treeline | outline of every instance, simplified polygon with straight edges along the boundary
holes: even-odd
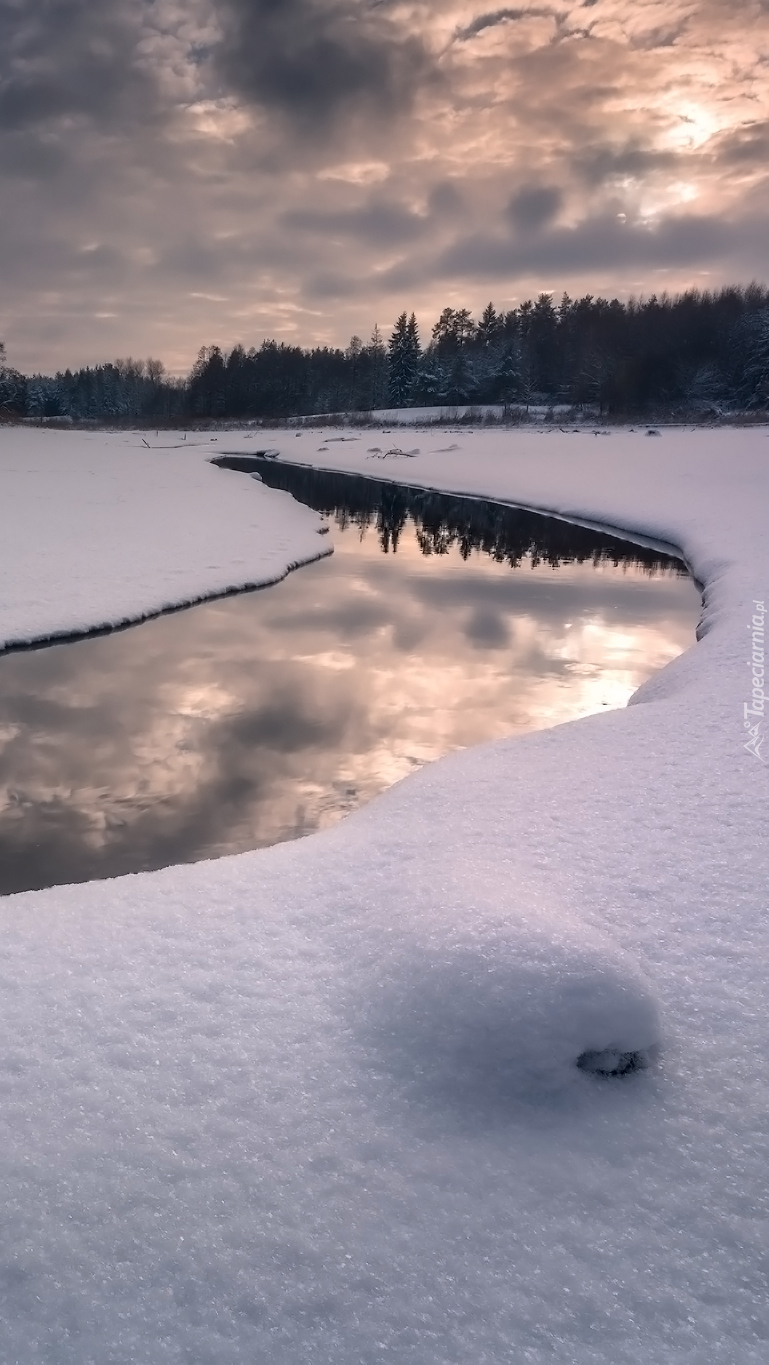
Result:
[[[414,314],[402,313],[387,339],[375,328],[367,344],[355,336],[345,349],[322,347],[308,349],[268,340],[257,349],[237,346],[227,353],[216,346],[202,348],[186,380],[168,378],[160,362],[127,360],[48,376],[22,376],[0,359],[0,414],[16,417],[124,422],[280,419],[316,413],[365,412],[384,407],[501,404],[520,413],[534,405],[565,405],[614,416],[672,413],[700,414],[766,410],[769,406],[769,289],[756,284],[624,302],[586,296],[578,300],[546,294],[503,312],[490,303],[477,321],[466,309],[444,308],[426,341],[421,338]]]

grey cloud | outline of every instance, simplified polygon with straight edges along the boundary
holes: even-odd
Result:
[[[301,125],[307,135],[323,134],[340,115],[360,116],[366,113],[392,118],[409,108],[417,88],[431,76],[431,63],[425,48],[416,36],[406,33],[377,6],[349,0],[219,0],[224,36],[215,57],[224,84],[251,102]]]
[[[368,204],[354,209],[331,211],[310,209],[290,210],[283,214],[281,221],[287,228],[324,236],[346,236],[366,241],[374,245],[382,245],[413,241],[424,233],[427,223],[426,219],[400,206],[380,200],[375,200]]]
[[[28,128],[5,130],[0,138],[0,172],[16,179],[45,181],[54,178],[61,170],[66,160],[66,155],[59,142],[41,138],[36,130]]]
[[[522,189],[512,196],[508,206],[508,214],[517,228],[524,233],[541,229],[554,218],[562,204],[563,196],[562,192],[557,186],[530,186]]]
[[[482,648],[493,649],[500,649],[509,645],[510,639],[510,633],[508,623],[503,615],[495,612],[487,605],[474,611],[464,625],[465,635],[470,642]]]
[[[310,746],[325,747],[342,738],[344,731],[343,714],[333,716],[334,727],[329,734],[329,716],[320,716],[313,711],[310,696],[304,697],[299,689],[293,688],[278,699],[268,699],[263,704],[226,720],[216,727],[216,738],[210,747],[215,753],[222,747],[217,742],[224,734],[230,739],[226,747],[236,755],[245,747],[251,749],[262,747],[279,754],[299,753]]]
[[[765,169],[769,161],[769,122],[761,122],[741,127],[721,136],[716,143],[715,155],[719,164],[726,167],[737,167],[742,168],[752,165]]]
[[[686,17],[674,24],[658,26],[646,32],[631,40],[631,46],[644,51],[651,51],[656,49],[673,47],[686,32],[689,26],[689,19]]]
[[[213,243],[202,240],[196,236],[180,233],[179,237],[167,242],[153,270],[160,280],[176,279],[187,282],[191,285],[214,287],[229,272],[221,254],[217,251]],[[238,257],[243,257],[239,250]]]
[[[356,279],[350,274],[344,274],[332,271],[320,271],[310,276],[305,282],[305,291],[308,297],[313,300],[351,298],[364,292],[365,287],[362,281]]]
[[[658,623],[663,615],[667,620],[686,619],[691,616],[691,583],[687,578],[665,578],[662,590],[660,577],[643,581],[633,578],[624,580],[609,576],[588,581],[568,578],[558,582],[556,592],[551,581],[536,576],[526,566],[507,577],[480,579],[437,576],[414,579],[409,584],[410,594],[424,607],[439,613],[464,611],[468,620],[485,610],[509,619],[510,615],[532,617],[552,628],[561,628],[565,620],[603,616],[618,625]]]
[[[29,0],[23,5],[6,3],[0,7],[0,129],[19,129],[66,116],[97,118],[102,123],[144,116],[152,101],[152,82],[136,57],[141,28],[136,6],[121,0],[102,0],[96,7],[87,0],[59,0],[53,4],[40,0]]]
[[[354,601],[340,595],[338,602],[331,604],[325,601],[313,602],[310,608],[298,609],[288,612],[282,610],[280,618],[285,629],[300,631],[311,630],[315,632],[329,631],[349,641],[359,641],[378,631],[390,621],[392,615],[380,598],[366,596],[362,601]]]
[[[562,278],[571,272],[607,270],[633,266],[657,268],[679,266],[688,267],[733,256],[746,244],[757,245],[765,231],[765,221],[747,219],[735,225],[715,216],[681,215],[664,219],[654,226],[623,224],[611,218],[589,218],[572,228],[559,228],[519,243],[479,233],[459,241],[443,252],[435,271],[443,277],[457,274],[478,278],[519,277],[531,272],[558,272]]]
[[[444,218],[463,214],[465,210],[464,200],[457,187],[452,181],[441,181],[431,188],[428,199],[430,212],[437,217]]]
[[[381,274],[377,282],[386,293],[399,295],[397,304],[393,306],[396,316],[403,308],[403,300],[408,294],[423,285],[428,278],[443,278],[443,270],[436,270],[436,261],[432,258],[426,262],[414,256],[395,264]],[[356,292],[365,293],[371,282],[360,278]]]
[[[547,6],[532,6],[522,7],[506,7],[479,15],[468,24],[456,29],[453,40],[458,43],[466,43],[488,29],[512,23],[516,24],[532,19],[551,19],[555,26],[555,32],[552,41],[555,45],[567,38],[581,37],[586,39],[591,37],[590,27],[575,26],[570,23],[568,10]]]
[[[558,18],[557,12],[551,8],[529,7],[522,8],[504,8],[479,15],[468,24],[455,32],[455,41],[466,42],[487,29],[511,22],[515,22],[531,18]]]
[[[587,185],[596,186],[617,178],[640,178],[651,171],[669,169],[681,159],[671,152],[662,152],[638,145],[628,144],[622,147],[607,145],[589,145],[575,149],[573,167]]]

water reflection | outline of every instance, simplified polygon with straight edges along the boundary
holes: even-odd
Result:
[[[693,584],[665,557],[532,515],[503,512],[513,523],[504,530],[500,510],[462,502],[457,521],[434,501],[427,510],[392,502],[365,508],[336,492],[331,506],[335,554],[267,590],[215,601],[111,635],[0,658],[0,889],[4,892],[166,865],[265,845],[328,825],[419,765],[458,747],[623,704],[643,679],[692,642],[700,602]],[[491,555],[476,547],[478,536],[491,536]]]
[[[633,545],[609,534],[498,503],[398,485],[375,478],[315,470],[254,455],[220,455],[211,462],[226,469],[254,474],[268,486],[290,492],[297,500],[319,512],[333,516],[340,531],[354,524],[363,534],[374,527],[383,552],[396,551],[407,523],[412,522],[420,551],[426,555],[445,555],[455,546],[464,562],[477,550],[501,562],[518,568],[526,557],[534,567],[544,562],[555,568],[564,563],[584,562],[638,565],[653,573],[658,570],[686,573],[679,561],[654,549]]]

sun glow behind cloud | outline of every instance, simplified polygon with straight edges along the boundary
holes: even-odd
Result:
[[[183,6],[169,0],[138,8],[124,0],[106,0],[96,13],[82,0],[64,0],[54,9],[32,0],[0,11],[0,190],[5,208],[0,237],[7,280],[0,325],[14,362],[28,368],[97,360],[112,352],[161,353],[172,369],[185,369],[201,342],[258,344],[264,335],[338,344],[409,307],[428,325],[446,303],[508,305],[542,289],[625,293],[767,276],[769,128],[769,12],[761,0],[692,4],[617,1],[497,7],[423,0],[377,4],[364,0],[202,0]],[[115,313],[94,332],[83,320],[99,312]],[[551,205],[527,218],[516,205]],[[86,260],[81,242],[101,244]]]

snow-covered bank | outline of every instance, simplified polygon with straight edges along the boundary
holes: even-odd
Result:
[[[331,425],[336,431],[340,424],[353,429],[357,426],[377,426],[387,429],[395,427],[451,427],[460,424],[466,428],[476,425],[504,425],[513,426],[523,422],[531,426],[554,420],[574,419],[575,410],[571,404],[549,404],[537,403],[515,405],[485,404],[447,404],[409,408],[385,408],[364,412],[351,412],[321,413],[289,419],[289,425],[320,430]],[[588,422],[598,417],[597,404],[594,413],[582,410],[578,416],[580,422]]]
[[[512,1361],[651,1365],[764,1362],[769,1328],[766,1275],[767,925],[767,768],[745,746],[753,623],[769,590],[769,441],[764,431],[675,435],[490,433],[419,438],[420,454],[400,457],[385,438],[340,441],[310,433],[258,437],[296,459],[544,507],[681,545],[706,591],[703,642],[651,681],[631,708],[457,755],[422,771],[328,833],[259,853],[142,876],[9,898],[2,908],[0,1160],[6,1194],[2,1355],[25,1364],[268,1360],[279,1365]],[[661,1064],[619,1080],[600,1079],[573,1066],[582,1050],[651,1048],[660,1007],[664,1048]],[[212,471],[223,484],[252,491],[245,477]],[[228,435],[219,449],[253,449]]]
[[[370,415],[372,421],[384,427],[397,426],[443,425],[449,427],[457,422],[468,424],[472,422],[481,423],[485,421],[502,423],[511,411],[502,404],[479,404],[451,405],[445,404],[427,407],[374,410]],[[517,409],[532,424],[543,420],[548,415],[566,415],[572,411],[570,405],[553,405],[531,404],[526,407],[522,405]]]
[[[139,619],[160,610],[236,588],[273,582],[296,564],[312,560],[328,549],[317,537],[320,519],[288,497],[267,496],[257,484],[226,480],[205,459],[218,446],[207,437],[122,433],[88,433],[0,427],[0,647]]]

